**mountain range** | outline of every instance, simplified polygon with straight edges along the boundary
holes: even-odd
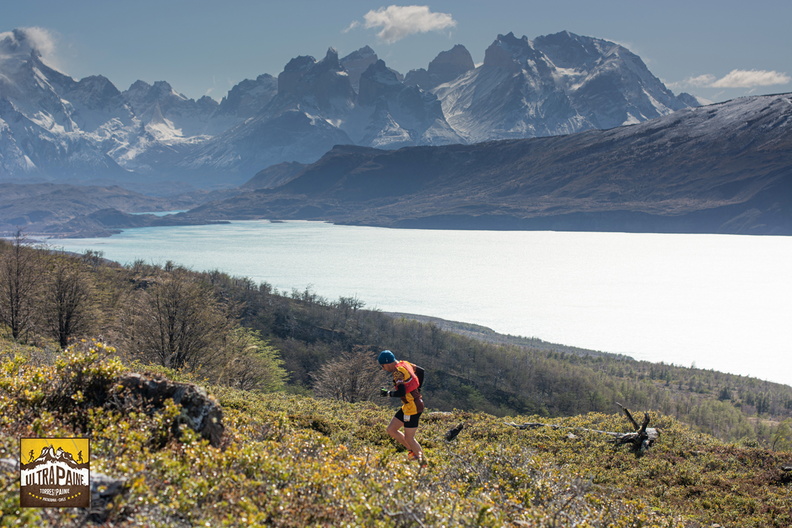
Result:
[[[77,81],[45,64],[24,30],[17,29],[0,42],[0,182],[52,182],[118,184],[140,191],[165,193],[188,185],[200,188],[234,187],[249,180],[257,171],[282,162],[313,163],[337,145],[396,149],[404,147],[467,144],[493,140],[552,136],[646,121],[698,104],[691,95],[675,96],[652,74],[638,56],[616,43],[566,32],[531,39],[499,34],[487,50],[482,65],[475,65],[468,51],[461,44],[441,53],[427,66],[402,74],[388,67],[368,45],[342,58],[331,48],[321,60],[306,55],[292,58],[277,77],[266,74],[237,83],[220,102],[205,96],[195,101],[180,94],[165,80],[149,84],[139,80],[122,92],[100,74]]]
[[[750,97],[704,107],[688,94],[674,95],[627,48],[604,40],[563,32],[531,39],[499,34],[478,66],[462,44],[440,53],[429,65],[403,74],[388,67],[368,45],[342,58],[331,48],[321,60],[301,55],[289,61],[277,77],[267,74],[239,82],[219,103],[207,96],[195,101],[176,92],[167,82],[136,82],[123,92],[101,75],[75,80],[46,65],[21,29],[0,41],[0,180],[7,189],[0,214],[0,228],[13,233],[20,226],[57,236],[108,235],[124,227],[203,223],[245,218],[306,219],[393,227],[792,234],[792,150],[789,94]],[[166,217],[128,213],[170,209],[191,210]],[[178,191],[179,197],[156,198]]]
[[[314,163],[285,162],[265,168],[239,188],[188,193],[169,198],[152,197],[118,187],[92,187],[63,184],[5,184],[0,199],[0,230],[12,234],[22,225],[28,233],[56,236],[103,236],[131,227],[214,223],[237,219],[302,219],[388,227],[569,230],[792,235],[792,93],[751,97],[684,110],[638,124],[552,137],[491,141],[468,145],[406,147],[393,150],[348,145],[335,147]],[[184,212],[164,216],[128,214],[135,211],[172,211],[176,208]]]
[[[686,109],[634,125],[559,136],[392,150],[339,145],[312,165],[284,164],[266,169],[247,183],[242,194],[193,209],[185,217],[208,220],[256,218],[324,220],[340,223],[398,227],[464,229],[519,229],[792,235],[792,93],[745,98],[707,106]]]

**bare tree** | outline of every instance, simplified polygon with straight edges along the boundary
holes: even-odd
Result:
[[[36,290],[39,283],[38,260],[35,251],[27,246],[27,242],[21,231],[17,231],[10,244],[3,248],[0,258],[0,322],[8,328],[14,340],[18,341],[27,337],[34,327],[36,308]]]
[[[43,324],[48,333],[57,339],[61,348],[68,346],[71,337],[89,332],[94,320],[91,303],[91,287],[82,270],[78,261],[65,257],[57,256],[52,259],[42,300]]]
[[[317,397],[333,399],[349,402],[369,400],[377,393],[378,387],[382,385],[385,378],[372,352],[367,347],[357,346],[350,352],[343,352],[335,359],[330,361],[324,365],[312,376],[314,380],[314,393]]]
[[[206,284],[200,282],[184,270],[175,269],[158,275],[154,283],[139,291],[131,298],[130,316],[122,331],[131,350],[144,358],[170,368],[180,369],[186,366],[194,367],[220,346],[222,338],[230,327],[231,322],[223,307]]]

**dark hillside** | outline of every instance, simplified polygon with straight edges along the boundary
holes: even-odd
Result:
[[[694,109],[688,109],[636,125],[555,137],[499,141],[469,145],[406,148],[390,151],[340,145],[279,188],[252,191],[230,201],[203,205],[190,213],[198,219],[235,218],[306,219],[394,227],[476,229],[527,229],[792,235],[792,94],[741,99]]]
[[[11,236],[19,230],[32,236],[108,236],[125,227],[136,227],[155,224],[167,224],[174,216],[163,218],[152,215],[142,215],[133,213],[186,210],[211,200],[218,200],[233,195],[235,191],[196,191],[168,197],[146,195],[117,186],[87,186],[49,183],[27,184],[2,183],[0,187],[0,235]]]
[[[305,165],[297,162],[284,162],[267,168],[260,171],[250,180],[243,185],[242,188],[249,189],[273,188],[283,185],[298,175],[305,167]]]

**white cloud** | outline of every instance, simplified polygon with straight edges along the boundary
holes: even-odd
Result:
[[[428,6],[400,6],[392,5],[375,10],[372,10],[365,14],[363,25],[366,29],[381,28],[377,35],[383,41],[390,44],[402,39],[412,34],[439,31],[456,26],[456,22],[450,14],[444,13],[432,13]],[[361,25],[360,21],[354,21],[344,31],[348,31]]]
[[[729,88],[744,88],[751,89],[764,86],[781,85],[792,82],[792,77],[784,73],[774,71],[758,70],[732,70],[731,72],[719,79],[715,75],[707,74],[691,77],[679,82],[667,83],[668,87],[674,89],[705,88],[716,88],[720,89]]]
[[[712,85],[716,80],[716,76],[709,74],[705,74],[698,76],[687,79],[685,82],[688,85],[696,86],[701,87],[708,87]]]
[[[12,31],[0,33],[0,58],[19,57],[24,57],[29,56],[32,50],[36,50],[41,56],[44,61],[51,65],[54,60],[55,52],[57,47],[55,38],[51,32],[43,28],[38,27],[17,28]]]
[[[752,70],[732,70],[729,74],[711,83],[710,86],[718,88],[751,88],[761,86],[766,86],[786,84],[792,81],[792,77],[786,74],[774,71]]]

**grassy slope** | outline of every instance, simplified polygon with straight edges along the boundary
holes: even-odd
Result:
[[[352,404],[280,394],[249,393],[220,387],[209,387],[224,408],[226,431],[222,449],[213,448],[189,431],[175,439],[169,428],[178,407],[147,415],[133,410],[111,411],[80,388],[103,386],[113,391],[113,381],[125,367],[112,358],[113,350],[92,343],[52,361],[37,351],[6,348],[0,356],[0,457],[18,457],[19,436],[89,435],[92,439],[92,471],[126,478],[130,490],[116,502],[108,524],[115,526],[557,526],[737,526],[790,526],[792,486],[779,469],[792,455],[725,443],[695,432],[669,417],[652,413],[652,425],[663,430],[658,443],[643,457],[608,442],[608,435],[583,430],[629,431],[627,421],[619,415],[590,414],[558,419],[513,416],[507,420],[475,412],[428,413],[419,434],[431,463],[427,471],[406,463],[406,457],[383,432],[394,410],[371,403]],[[58,526],[80,525],[83,513],[76,510],[18,509],[18,475],[0,472],[1,525]],[[507,424],[524,421],[551,423],[558,426],[523,431]],[[463,432],[451,443],[444,439],[445,431],[464,422]],[[35,359],[10,360],[13,355]]]

